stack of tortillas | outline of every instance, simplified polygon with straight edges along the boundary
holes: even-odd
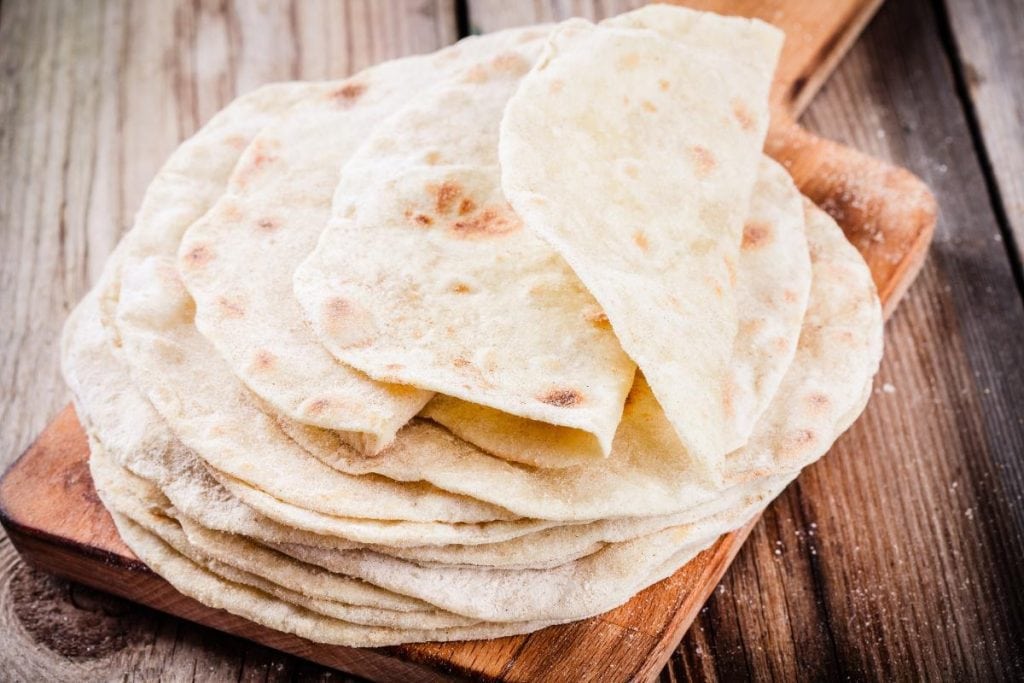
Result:
[[[470,38],[437,53],[384,63],[343,81],[270,85],[237,99],[174,153],[152,182],[132,230],[117,248],[98,284],[70,316],[63,341],[64,370],[90,438],[95,486],[131,550],[180,591],[205,603],[316,641],[356,646],[497,637],[588,617],[618,606],[757,513],[845,430],[864,408],[881,353],[881,311],[869,270],[832,219],[801,197],[785,170],[761,154],[768,124],[768,94],[783,35],[765,23],[652,5],[595,25],[579,20]]]

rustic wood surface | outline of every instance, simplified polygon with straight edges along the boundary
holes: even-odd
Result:
[[[665,678],[915,677],[1006,678],[1022,675],[1024,561],[1024,347],[1019,343],[1024,315],[1013,273],[1021,270],[1010,241],[1012,220],[1021,221],[1003,177],[1019,181],[1022,141],[1012,113],[1023,97],[1020,74],[991,59],[984,74],[1011,106],[992,105],[971,90],[961,55],[1019,49],[1019,22],[983,20],[1001,10],[973,11],[954,0],[946,7],[919,0],[891,0],[804,117],[809,128],[913,169],[935,188],[942,210],[936,247],[920,281],[889,325],[887,357],[872,406],[847,440],[844,456],[816,464],[771,508],[664,674]],[[464,28],[490,29],[528,19],[614,12],[618,3],[469,3],[468,16],[452,3],[241,3],[236,7],[190,3],[4,2],[0,6],[0,287],[0,416],[0,458],[9,459],[23,448],[67,399],[57,371],[55,343],[61,320],[95,276],[138,202],[147,179],[178,140],[211,115],[234,92],[267,80],[335,74],[400,53],[429,49],[451,41]],[[122,678],[343,678],[298,660],[34,573],[21,565],[5,538],[0,543],[0,669],[13,680]]]

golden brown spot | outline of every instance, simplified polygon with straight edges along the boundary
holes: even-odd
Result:
[[[275,230],[280,227],[280,223],[278,220],[270,218],[264,218],[257,221],[257,226],[261,229],[267,231],[271,231]]]
[[[783,337],[777,337],[773,342],[776,349],[780,352],[786,352],[790,346],[790,342],[787,338]]]
[[[184,259],[186,265],[191,268],[198,268],[207,265],[214,257],[212,250],[206,245],[200,244],[195,246],[186,253]]]
[[[331,406],[331,400],[324,398],[322,399],[317,399],[310,403],[306,409],[306,413],[309,415],[318,415],[323,413]]]
[[[698,178],[705,178],[713,172],[717,165],[717,161],[711,151],[706,147],[699,145],[694,145],[689,149],[693,157],[696,169],[696,174]]]
[[[470,286],[464,283],[457,283],[451,287],[451,291],[458,294],[463,294],[470,293],[472,290]]]
[[[561,92],[564,86],[564,81],[558,79],[554,79],[549,85],[549,93],[554,94]]]
[[[632,164],[627,164],[624,169],[625,174],[629,177],[634,179],[638,178],[639,174],[639,169],[636,165]]]
[[[240,206],[233,202],[222,204],[221,213],[221,217],[226,221],[236,223],[242,220],[244,216],[243,212]]]
[[[271,369],[274,365],[276,361],[275,355],[269,351],[261,348],[255,355],[252,364],[253,369],[257,371],[265,371]]]
[[[636,53],[628,53],[619,58],[617,66],[623,70],[631,70],[636,68],[640,62],[640,56]]]
[[[463,80],[468,83],[479,84],[485,83],[488,79],[489,76],[486,68],[480,65],[475,65],[468,70]]]
[[[828,396],[819,392],[808,395],[807,400],[813,411],[821,411],[827,409],[830,403]]]
[[[523,57],[516,53],[512,52],[508,52],[496,56],[492,61],[492,65],[496,70],[509,73],[513,75],[521,75],[526,73],[530,69],[530,64]]]
[[[244,317],[246,312],[244,305],[236,299],[232,299],[227,297],[222,296],[217,299],[217,304],[222,314],[226,317],[235,319]]]
[[[583,395],[575,389],[554,389],[539,397],[538,398],[541,402],[558,407],[574,407],[580,405],[584,399]]]
[[[815,441],[816,437],[814,432],[809,429],[801,429],[789,433],[785,437],[783,442],[781,455],[784,457],[798,456],[804,449]]]
[[[648,100],[643,100],[641,105],[644,110],[652,113],[657,111],[657,107],[653,103]]]
[[[737,98],[732,101],[732,110],[734,117],[742,129],[749,132],[754,130],[757,122],[755,117],[745,102]]]
[[[664,79],[660,79],[658,82],[659,87],[661,91],[667,91],[670,86],[670,82]]]
[[[636,230],[633,234],[633,241],[637,247],[641,249],[642,251],[647,252],[649,248],[649,244],[648,239],[645,233],[641,230]]]
[[[441,153],[435,150],[430,152],[426,154],[425,158],[425,162],[430,165],[436,165],[441,162],[442,157]]]
[[[750,221],[744,227],[741,248],[744,250],[757,249],[769,243],[772,239],[772,226],[764,221]]]
[[[512,232],[521,228],[522,222],[516,215],[509,210],[500,210],[494,207],[488,207],[473,217],[452,223],[451,229],[458,237],[467,238],[498,235]]]
[[[463,368],[473,365],[470,361],[464,358],[458,357],[452,360],[452,362],[455,367],[459,368]]]
[[[351,105],[363,95],[368,87],[364,83],[350,82],[345,84],[330,94],[331,98],[347,106]]]
[[[438,214],[447,214],[454,207],[455,203],[462,194],[462,189],[460,185],[454,181],[444,181],[440,186],[429,186],[427,190],[434,193],[436,201],[436,210]]]
[[[467,197],[462,200],[459,206],[459,210],[458,212],[460,216],[466,215],[476,210],[477,206],[475,202],[470,198]]]
[[[410,216],[412,221],[418,225],[425,227],[432,225],[434,221],[429,215],[422,213],[416,213]]]
[[[599,329],[607,330],[611,329],[610,323],[608,317],[603,311],[598,311],[600,312],[593,313],[587,316],[587,320],[595,327]]]

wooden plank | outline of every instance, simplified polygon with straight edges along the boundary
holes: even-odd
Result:
[[[108,254],[129,223],[151,176],[175,146],[238,93],[274,79],[338,77],[384,59],[434,49],[456,39],[454,0],[306,0],[290,2],[137,2],[110,0],[73,3],[56,0],[3,0],[0,11],[0,275],[0,465],[7,465],[69,399],[58,371],[57,341],[64,317],[98,275]],[[120,671],[133,678],[284,679],[323,676],[321,667],[52,578],[21,564],[5,535],[0,537],[0,677],[12,680],[94,680]]]
[[[1007,249],[1014,250],[1018,264],[1024,261],[1024,46],[1024,4],[1016,0],[990,0],[986,2],[968,2],[945,0],[944,5],[955,47],[956,65],[961,75],[961,82],[971,105],[973,118],[984,145],[985,161],[989,164],[996,192],[996,207],[1013,238]]]

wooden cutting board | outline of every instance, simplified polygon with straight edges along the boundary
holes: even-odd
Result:
[[[723,537],[671,577],[643,591],[622,607],[595,618],[516,637],[449,644],[421,644],[375,649],[359,649],[320,645],[256,625],[222,611],[210,609],[184,596],[146,568],[123,543],[94,492],[87,465],[88,445],[72,408],[67,407],[0,480],[0,520],[25,560],[37,567],[150,606],[330,666],[378,680],[441,680],[460,677],[482,680],[647,680],[656,677],[756,522]],[[793,122],[880,4],[880,0],[837,0],[826,4],[817,0],[696,0],[686,5],[732,14],[761,17],[787,31],[787,40],[773,93],[773,123],[767,146],[769,153],[788,167],[803,192],[834,215],[869,263],[888,316],[922,264],[934,228],[935,202],[925,186],[912,174],[808,133]]]

